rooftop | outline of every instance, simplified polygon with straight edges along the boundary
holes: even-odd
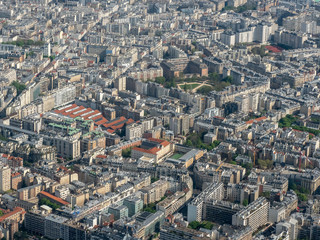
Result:
[[[60,203],[60,204],[65,205],[69,205],[69,202],[64,201],[64,200],[49,193],[44,191],[41,191],[40,194],[41,194],[48,198]]]

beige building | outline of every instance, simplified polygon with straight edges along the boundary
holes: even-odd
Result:
[[[69,195],[67,196],[66,201],[70,203],[71,203],[72,207],[77,206],[83,206],[86,201],[89,200],[89,193],[80,193],[76,195],[73,195],[75,194]]]
[[[70,158],[73,159],[80,156],[80,142],[79,138],[67,137],[55,137],[57,138],[53,138],[53,144],[57,149],[57,153],[62,156],[66,158]]]
[[[157,181],[146,187],[145,187],[140,190],[142,193],[144,204],[147,204],[152,203],[158,201],[164,196],[166,192],[169,187],[169,182],[163,180],[159,180]]]
[[[168,197],[164,200],[157,204],[156,208],[161,211],[164,212],[165,217],[176,212],[186,201],[186,194],[180,190],[173,195]]]
[[[96,186],[95,189],[94,193],[105,194],[109,192],[111,192],[112,188],[112,184],[111,182],[107,182],[105,183],[100,186]]]
[[[142,136],[142,125],[140,124],[132,123],[134,124],[128,125],[126,127],[126,140],[129,140],[137,138],[141,138]]]
[[[17,191],[17,196],[19,200],[22,200],[27,201],[27,200],[35,198],[40,193],[42,189],[42,185],[40,184],[36,184],[38,185],[33,185],[28,187],[22,188]]]
[[[2,166],[0,170],[0,192],[4,192],[10,190],[11,188],[11,168],[8,166]]]
[[[187,135],[185,134],[189,133],[189,121],[190,123],[189,115],[185,114],[170,118],[169,125],[170,130],[172,130],[173,131],[175,136],[178,135]]]
[[[153,159],[154,162],[157,163],[166,156],[168,156],[173,150],[173,145],[169,142],[165,140],[155,139],[150,137],[147,141],[143,141],[140,147],[136,147],[132,149],[131,156],[132,158],[137,159],[144,157],[148,158]]]
[[[317,189],[320,185],[320,176],[319,172],[314,170],[314,171],[307,172],[302,174],[301,177],[301,186],[309,191],[311,194],[317,190]]]

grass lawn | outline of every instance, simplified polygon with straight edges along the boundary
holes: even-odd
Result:
[[[171,156],[171,158],[176,159],[178,159],[182,156],[184,155],[180,153],[175,153],[175,154]]]
[[[191,85],[192,89],[193,89],[199,86],[201,84],[188,84]]]
[[[181,83],[183,84],[179,84],[180,88],[184,90],[191,90],[199,86],[201,84],[199,83]]]

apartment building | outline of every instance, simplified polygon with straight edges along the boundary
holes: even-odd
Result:
[[[212,200],[222,200],[224,197],[224,190],[223,183],[219,182],[221,183],[212,183],[203,191],[195,198],[188,204],[188,213],[187,218],[188,222],[197,221],[201,222],[203,218],[203,206],[205,201]]]
[[[142,197],[145,205],[146,204],[152,203],[158,201],[164,196],[166,192],[169,187],[169,182],[163,180],[159,180],[155,182],[146,187],[145,187],[140,190],[142,193]]]
[[[7,165],[2,165],[0,169],[0,192],[5,192],[11,189],[11,168]]]
[[[269,205],[270,203],[264,197],[260,197],[255,201],[250,204],[245,208],[232,216],[232,225],[237,226],[250,226],[253,230],[254,231],[268,222],[269,210]]]
[[[164,212],[165,217],[176,212],[186,201],[186,194],[180,190],[173,195],[168,197],[164,200],[157,204],[156,209],[157,207],[157,210]]]

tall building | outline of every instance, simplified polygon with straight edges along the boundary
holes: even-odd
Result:
[[[79,94],[79,88],[81,91],[81,84],[72,84],[74,85],[69,85],[59,89],[59,90],[55,92],[55,107],[57,107],[63,105],[64,105],[69,102],[74,101],[74,100]]]
[[[36,214],[31,211],[29,212],[27,212],[25,216],[25,227],[26,229],[34,234],[41,235],[45,235],[45,218],[42,216],[38,214]]]
[[[236,36],[234,32],[226,31],[228,32],[223,32],[221,35],[221,42],[229,46],[231,46],[235,45],[236,41]]]
[[[41,191],[42,190],[42,186],[41,184],[38,184],[27,187],[18,189],[17,194],[18,199],[21,200],[27,201],[27,200],[35,198]]]
[[[288,232],[290,237],[289,239],[297,239],[298,233],[298,220],[291,218],[290,220],[278,223],[277,225],[276,223],[276,233],[278,236],[281,232],[286,231]],[[313,226],[311,226],[311,231],[312,233]],[[319,232],[318,234],[315,236],[319,236]]]
[[[226,196],[225,196],[228,201],[240,203],[242,204],[244,200],[247,200],[249,204],[250,203],[258,199],[259,195],[259,188],[255,185],[242,184],[242,183],[237,184],[233,184],[229,183],[230,184],[226,185]]]
[[[61,231],[63,225],[62,224],[68,220],[67,218],[53,214],[51,214],[45,217],[45,236],[51,239],[58,239],[62,237],[62,235],[61,237],[63,231]]]
[[[114,219],[116,220],[121,219],[125,217],[128,217],[128,209],[125,205],[121,205],[119,206],[113,206],[109,207],[109,208],[108,212],[114,215]]]
[[[118,226],[116,221],[115,223],[114,223],[117,228],[121,228],[122,226],[123,231],[125,231],[129,233],[135,239],[148,239],[155,231],[159,231],[165,220],[164,213],[160,211],[158,211],[154,213],[144,212],[142,213],[138,216],[131,222],[127,224]]]
[[[166,192],[169,188],[169,182],[163,180],[159,180],[155,182],[146,187],[145,187],[140,190],[142,193],[142,197],[144,201],[144,204],[147,204],[152,203],[158,201],[164,196]]]
[[[174,133],[174,135],[186,135],[189,131],[189,116],[187,115],[181,115],[179,116],[170,118],[169,127]]]
[[[128,209],[128,216],[130,217],[136,214],[142,210],[143,208],[143,202],[140,198],[134,197],[129,197],[125,199],[124,200],[123,205],[125,205]]]
[[[165,223],[160,232],[160,240],[169,240],[167,239],[174,240],[181,240],[192,239],[196,240],[199,239],[206,240],[213,239],[209,236],[207,236],[208,234],[204,232],[202,232],[185,227],[179,226],[172,226],[167,223]]]
[[[8,166],[2,166],[0,170],[0,192],[4,192],[10,190],[11,188],[11,168]]]
[[[319,240],[320,238],[320,225],[315,223],[311,226],[310,231],[311,238],[309,239],[315,240]]]
[[[77,240],[87,240],[86,228],[80,224],[74,225],[66,220],[69,220],[64,217],[53,214],[50,214],[50,211],[46,211],[42,210],[36,210],[30,211],[26,213],[25,220],[25,228],[30,232],[34,234],[44,236],[51,239]]]
[[[262,226],[268,222],[269,210],[269,202],[264,197],[260,197],[255,201],[250,204],[245,208],[232,216],[232,225],[239,226],[245,226],[243,227],[250,226],[254,232],[256,230],[261,226]]]
[[[95,149],[96,148],[105,148],[106,146],[106,139],[104,135],[100,133],[92,132],[88,132],[90,133],[83,134],[80,143],[80,151],[83,152]]]
[[[126,77],[120,77],[116,79],[114,84],[115,88],[119,90],[120,91],[126,90],[126,81],[127,81]]]
[[[205,201],[214,200],[222,200],[224,197],[224,190],[223,183],[219,182],[221,183],[212,183],[203,191],[195,198],[188,204],[188,213],[187,218],[188,222],[197,221],[201,222],[203,218],[203,206]]]
[[[178,209],[182,207],[187,200],[185,192],[179,191],[176,192],[176,193],[171,196],[168,196],[167,198],[156,205],[157,210],[163,211],[166,217],[175,213]],[[191,198],[191,193],[190,196]]]
[[[293,48],[301,48],[304,46],[304,42],[307,41],[308,37],[307,34],[294,32],[283,30],[279,30],[275,32],[274,41],[277,43],[283,44],[289,46]]]
[[[16,172],[12,174],[11,177],[11,185],[12,189],[16,190],[20,188],[21,188],[22,184],[23,181],[22,176],[19,172]]]
[[[225,224],[232,224],[232,216],[242,209],[242,205],[236,204],[229,202],[225,201],[221,201],[211,200],[212,201],[208,201],[204,202],[203,207],[203,219],[209,221],[215,222],[222,225]]]
[[[143,125],[134,123],[130,125],[127,125],[125,130],[126,136],[126,140],[130,140],[136,138],[141,138],[142,136],[142,126]]]
[[[68,137],[70,136],[65,137],[57,136],[51,139],[53,143],[51,144],[57,147],[57,153],[66,158],[75,159],[73,158],[79,157],[81,153],[80,148],[80,140],[73,137],[74,136]]]
[[[16,207],[11,211],[7,212],[7,213],[0,217],[0,221],[1,231],[4,236],[3,237],[3,238],[8,239],[15,239],[14,236],[15,233],[19,231],[19,226],[23,223],[26,211],[22,208],[20,207]]]
[[[43,55],[49,57],[51,56],[51,43],[49,42],[50,43],[45,43],[43,49]]]

